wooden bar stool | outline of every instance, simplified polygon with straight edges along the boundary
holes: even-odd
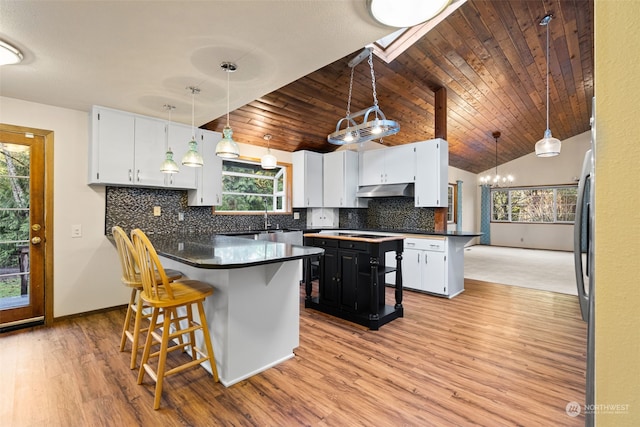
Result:
[[[137,255],[143,284],[142,299],[152,310],[151,321],[144,348],[137,384],[141,384],[147,372],[156,383],[155,390],[154,409],[159,409],[164,377],[177,373],[206,361],[210,362],[214,380],[218,382],[218,373],[203,304],[205,298],[213,294],[213,289],[209,284],[195,280],[180,280],[170,283],[155,249],[145,234],[139,229],[132,230],[132,241]],[[190,348],[191,360],[167,370],[166,365],[168,353],[177,350],[183,350]],[[196,346],[195,333],[198,329],[202,331],[206,352]],[[186,315],[172,320],[171,313],[178,313],[178,309],[184,309]],[[193,303],[198,308],[199,322],[193,319]],[[155,344],[161,344],[158,351],[151,353],[151,347]],[[158,357],[156,369],[150,363],[150,359]],[[186,336],[188,340],[174,342],[182,336]],[[157,273],[162,281],[156,280]],[[162,321],[158,321],[159,315],[163,317]],[[172,324],[176,330],[171,332]]]
[[[144,348],[139,343],[140,332],[144,332],[148,329],[142,327],[143,318],[149,320],[151,316],[150,312],[145,312],[144,308],[144,304],[140,297],[140,293],[143,289],[142,280],[139,271],[136,254],[131,241],[122,228],[118,226],[113,226],[112,232],[116,245],[121,265],[122,273],[121,281],[126,286],[131,288],[131,293],[121,336],[120,351],[124,351],[128,339],[132,344],[132,351],[131,356],[130,369],[134,369],[136,365],[138,350]],[[165,273],[169,281],[173,281],[182,277],[183,275],[180,271],[166,269]],[[134,328],[130,331],[132,314],[135,313]],[[159,275],[157,280],[160,280]]]

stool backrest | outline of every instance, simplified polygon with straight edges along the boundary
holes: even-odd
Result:
[[[132,241],[136,254],[144,291],[147,297],[156,300],[173,300],[174,296],[166,274],[154,247],[144,232],[140,229],[136,229],[131,232]]]
[[[125,231],[120,226],[114,226],[112,229],[112,234],[115,241],[119,256],[122,272],[122,282],[127,285],[132,286],[141,286],[141,280],[138,271],[137,255],[131,241]]]

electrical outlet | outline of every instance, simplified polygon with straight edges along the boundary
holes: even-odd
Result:
[[[298,212],[294,212],[293,214],[293,218],[296,219],[300,219],[300,213]]]
[[[160,216],[161,214],[161,207],[159,206],[154,206],[153,209],[153,215],[156,216]]]
[[[183,212],[179,212],[178,215],[178,221],[184,221],[184,214]]]
[[[75,224],[71,226],[71,237],[74,238],[78,238],[82,237],[82,228],[81,224]]]

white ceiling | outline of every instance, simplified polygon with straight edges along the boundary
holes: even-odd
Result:
[[[87,112],[94,104],[167,119],[164,103],[176,106],[171,120],[191,124],[191,93],[186,86],[197,86],[202,90],[195,98],[196,127],[226,114],[227,74],[219,68],[222,61],[232,61],[238,65],[238,71],[230,75],[231,110],[242,106],[363,47],[394,30],[376,23],[368,14],[365,0],[282,0],[126,1],[97,1],[91,0],[51,1],[0,0],[0,38],[19,48],[25,57],[22,64],[0,67],[0,95]]]

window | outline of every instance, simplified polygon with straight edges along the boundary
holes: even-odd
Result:
[[[279,165],[274,169],[262,169],[260,163],[255,161],[234,159],[235,160],[223,160],[222,183],[223,187],[222,196],[222,203],[215,212],[235,212],[252,213],[268,211],[273,212],[286,212],[288,208],[287,192],[287,182],[288,166]]]
[[[457,184],[448,184],[448,200],[447,219],[447,223],[456,223],[457,217]]]
[[[575,214],[577,199],[577,186],[558,186],[548,187],[496,189],[491,189],[492,205],[492,221],[497,222],[549,223],[573,223],[575,219]]]

